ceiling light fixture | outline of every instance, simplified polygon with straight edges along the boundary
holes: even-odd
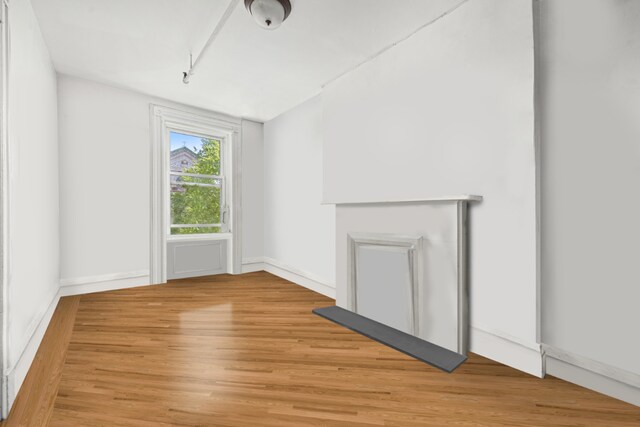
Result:
[[[289,0],[244,0],[245,6],[258,25],[265,29],[272,30],[278,28],[287,18],[291,12],[291,4]]]

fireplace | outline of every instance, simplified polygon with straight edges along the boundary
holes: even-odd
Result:
[[[349,310],[412,335],[419,336],[420,318],[421,283],[422,257],[422,236],[408,236],[374,233],[351,233],[347,235],[348,243],[348,283],[347,306]]]
[[[464,355],[468,352],[469,309],[467,273],[468,202],[482,200],[476,196],[459,196],[461,197],[389,202],[344,203],[336,205],[337,306],[448,350]]]

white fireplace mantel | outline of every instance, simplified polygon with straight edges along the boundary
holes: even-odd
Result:
[[[327,203],[336,205],[336,305],[461,354],[466,354],[469,346],[469,313],[467,263],[468,204],[484,200],[481,196],[472,195],[426,197],[413,199],[338,201]]]

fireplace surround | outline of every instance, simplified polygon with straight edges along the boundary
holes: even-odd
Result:
[[[463,355],[467,354],[469,346],[469,296],[467,271],[468,203],[482,200],[480,196],[460,196],[417,200],[349,203],[336,203],[336,238],[337,306],[410,335]]]

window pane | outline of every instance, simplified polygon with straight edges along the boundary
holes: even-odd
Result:
[[[221,191],[221,187],[207,187],[179,184],[171,185],[171,225],[220,224],[221,220],[220,215]],[[187,234],[216,233],[220,231],[218,227],[189,227],[187,228],[171,228],[171,234]]]
[[[170,170],[175,173],[170,173],[171,234],[193,234],[216,233],[221,231],[219,226],[211,226],[211,224],[221,224],[220,216],[222,199],[223,181],[217,178],[202,176],[203,175],[221,175],[221,144],[220,140],[175,132],[170,132]],[[201,224],[206,226],[192,226]]]
[[[172,172],[182,172],[209,175],[221,175],[221,162],[220,151],[221,145],[219,140],[190,135],[174,132],[170,132],[170,167]]]

